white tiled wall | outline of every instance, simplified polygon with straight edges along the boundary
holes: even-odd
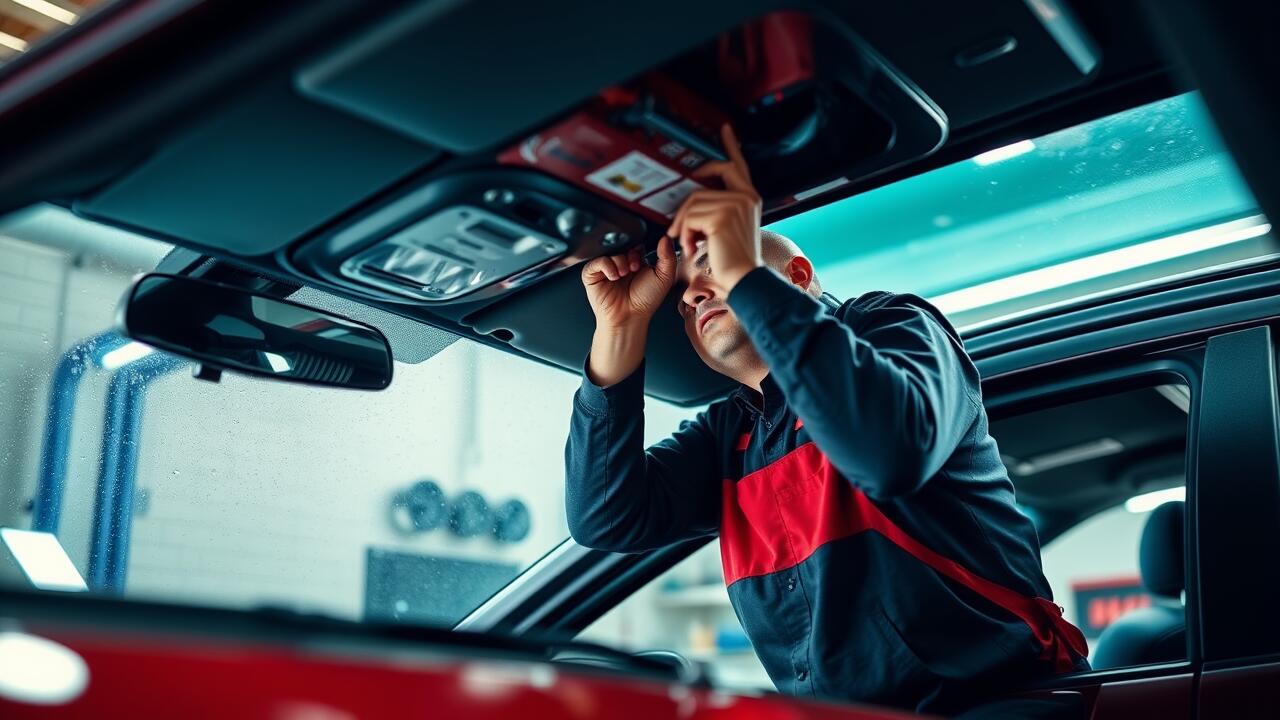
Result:
[[[60,354],[77,340],[109,327],[114,318],[114,308],[129,278],[138,268],[121,267],[94,257],[74,258],[67,253],[0,235],[0,525],[25,525],[28,520],[23,508],[33,493],[51,372]],[[95,414],[82,412],[76,417],[77,427],[96,435],[101,405],[98,401]],[[82,408],[100,390],[90,378],[85,384]],[[85,447],[85,433],[76,433]],[[79,453],[73,453],[71,463],[79,461]]]
[[[328,390],[225,375],[219,384],[196,381],[183,370],[154,382],[147,393],[139,451],[138,486],[149,498],[134,522],[128,577],[129,595],[218,604],[244,605],[274,602],[358,617],[363,609],[365,554],[372,547],[525,566],[566,538],[563,502],[563,449],[575,376],[463,341],[416,367],[397,363],[393,387],[380,393]],[[6,239],[0,301],[0,333],[0,373],[4,402],[0,417],[0,524],[26,526],[30,519],[22,507],[33,492],[50,373],[61,349],[108,326],[134,268],[116,268],[97,262],[73,263],[68,255]],[[424,476],[436,480],[451,495],[471,488],[495,503],[516,497],[528,504],[533,518],[531,536],[518,544],[501,544],[489,538],[459,539],[442,530],[406,538],[396,534],[386,520],[391,496]],[[86,377],[79,395],[60,538],[81,570],[85,570],[107,374],[99,372]],[[653,441],[669,433],[687,413],[649,400],[649,437]],[[448,579],[426,593],[449,593]]]

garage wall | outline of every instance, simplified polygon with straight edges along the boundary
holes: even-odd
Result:
[[[131,276],[142,268],[117,264],[106,258],[68,252],[0,235],[0,524],[26,526],[28,519],[23,509],[33,494],[40,442],[52,370],[60,354],[78,340],[112,325],[116,304]],[[76,417],[76,436],[99,436],[101,402],[92,403],[91,396],[100,391],[91,377],[86,379],[81,406],[99,408],[93,412],[80,412]],[[73,478],[82,474],[83,468],[73,468],[81,457],[72,453]],[[161,256],[165,246],[156,243],[155,257]]]
[[[1050,582],[1055,602],[1063,607],[1065,617],[1073,622],[1077,621],[1077,610],[1072,587],[1073,583],[1135,578],[1139,576],[1138,563],[1139,541],[1149,513],[1130,513],[1122,505],[1098,514],[1064,533],[1042,550],[1042,560],[1046,576]],[[1096,638],[1087,638],[1092,649]]]
[[[393,387],[378,393],[309,388],[228,375],[218,384],[196,381],[183,370],[154,382],[147,394],[139,452],[138,497],[128,574],[129,595],[235,606],[275,603],[358,617],[363,613],[367,549],[372,548],[525,567],[567,537],[563,505],[563,447],[576,376],[461,341],[419,366],[397,364]],[[52,367],[63,350],[112,324],[117,303],[132,276],[141,269],[5,237],[0,246],[0,524],[27,528]],[[395,533],[388,520],[390,498],[399,490],[424,477],[436,480],[450,495],[476,489],[493,504],[517,497],[529,506],[533,519],[531,535],[518,544],[503,544],[489,538],[460,539],[443,530],[407,537]],[[91,372],[79,392],[60,538],[79,569],[86,571],[107,372]],[[649,437],[656,442],[690,413],[649,400]],[[423,602],[450,592],[451,578],[441,578],[438,587],[422,588]]]
[[[364,604],[366,551],[370,547],[424,555],[527,566],[567,537],[563,500],[563,450],[575,377],[463,341],[418,366],[397,365],[393,388],[381,393],[322,390],[227,376],[216,386],[176,374],[157,383],[148,397],[139,479],[148,496],[148,510],[136,519],[129,585],[130,593],[240,605],[279,601],[359,618]],[[451,497],[465,490],[478,491],[493,504],[517,497],[528,505],[534,520],[530,537],[517,544],[501,544],[489,537],[461,539],[441,529],[407,538],[396,533],[386,519],[393,493],[421,478],[435,479]],[[669,432],[683,412],[652,410],[653,436]],[[424,600],[448,592],[457,578],[440,577],[438,586],[423,588]]]

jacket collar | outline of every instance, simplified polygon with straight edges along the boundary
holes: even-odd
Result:
[[[770,417],[777,413],[778,409],[785,405],[786,401],[781,389],[769,374],[761,382],[761,393],[757,394],[755,390],[744,385],[740,385],[731,395],[732,399],[754,416],[763,413],[766,417]]]

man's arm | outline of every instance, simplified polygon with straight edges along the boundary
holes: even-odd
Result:
[[[873,498],[880,499],[915,492],[942,467],[976,418],[980,408],[977,371],[959,343],[918,299],[908,296],[889,297],[865,312],[855,329],[836,319],[819,301],[787,282],[768,268],[758,268],[743,276],[727,299],[790,404],[816,443],[845,477]]]
[[[640,552],[716,532],[719,521],[719,490],[716,446],[706,413],[684,423],[674,435],[645,450],[643,442],[643,366],[619,383],[602,389],[587,377],[576,394],[566,451],[566,507],[570,533],[577,543],[588,547],[619,552]]]
[[[646,450],[643,444],[643,359],[650,320],[674,282],[675,258],[672,240],[663,237],[657,246],[657,260],[652,267],[645,266],[638,247],[623,255],[594,258],[583,267],[582,279],[597,323],[581,387],[575,395],[566,454],[566,512],[571,535],[580,545],[620,552],[639,552],[714,532],[718,525],[719,493],[716,446],[705,414],[683,425],[674,436]]]

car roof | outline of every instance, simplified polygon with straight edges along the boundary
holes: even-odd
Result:
[[[437,173],[466,161],[466,154],[305,94],[306,75],[332,57],[347,57],[390,28],[413,27],[436,39],[445,27],[451,48],[474,48],[443,71],[405,83],[391,70],[366,80],[393,93],[421,92],[446,120],[483,136],[513,139],[546,123],[606,83],[659,63],[699,39],[783,5],[776,2],[719,2],[597,9],[595,4],[558,0],[532,10],[518,3],[468,1],[447,12],[432,4],[414,5],[399,15],[358,2],[326,2],[307,8],[218,8],[206,3],[117,2],[0,67],[0,132],[25,142],[9,144],[0,175],[0,212],[51,199],[89,219],[169,242],[255,273],[321,289],[537,360],[576,370],[586,353],[592,322],[574,273],[559,273],[508,295],[438,308],[371,298],[299,267],[293,250],[381,203],[401,197]],[[1142,18],[1129,4],[1091,0],[1074,3],[1075,48],[1043,11],[1056,3],[985,0],[970,4],[872,3],[815,2],[804,7],[849,26],[940,109],[948,121],[946,141],[936,151],[770,213],[769,222],[1000,146],[1173,94],[1185,88]],[[729,389],[726,380],[706,369],[689,348],[675,312],[659,312],[651,338],[647,383],[650,394],[685,405],[701,404]],[[1003,36],[1013,28],[1032,28],[1020,35],[1042,63],[990,64],[972,72],[959,68],[956,48]],[[521,25],[556,29],[557,38],[580,38],[581,51],[549,52],[547,42],[513,30]],[[603,53],[600,32],[627,28],[638,37],[631,52]],[[653,21],[665,13],[685,17],[681,29]],[[166,269],[185,272],[199,263],[185,255]]]

